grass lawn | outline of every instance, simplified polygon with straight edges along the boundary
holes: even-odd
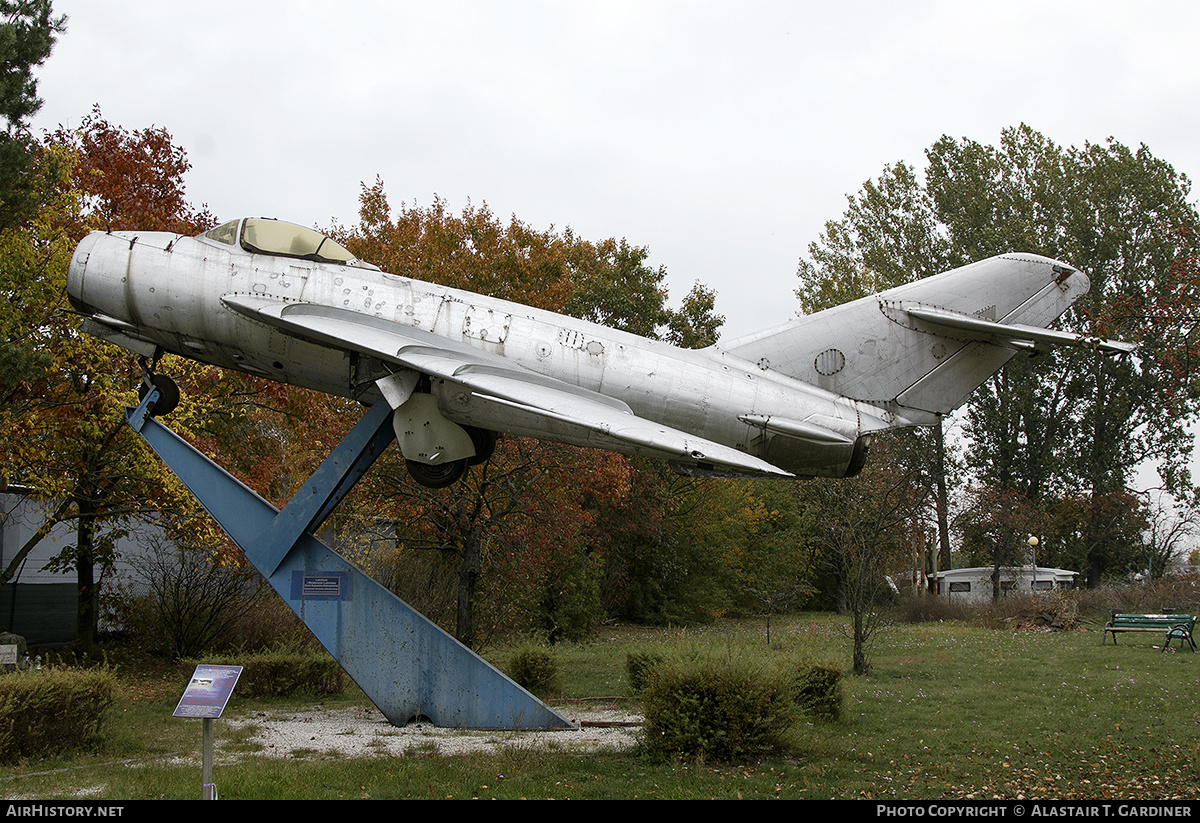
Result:
[[[1200,798],[1200,779],[1194,766],[1200,745],[1200,655],[1180,651],[1160,652],[1158,635],[1124,635],[1119,645],[1101,645],[1099,630],[1050,633],[986,629],[956,621],[892,626],[873,645],[870,677],[847,677],[844,718],[839,721],[800,722],[793,730],[787,750],[747,763],[684,763],[633,752],[577,754],[516,749],[499,755],[413,756],[367,759],[299,758],[283,761],[260,756],[216,722],[219,743],[229,755],[217,764],[215,777],[222,799],[447,798],[865,798],[894,800],[964,798]],[[102,749],[65,759],[9,765],[0,770],[0,791],[6,798],[127,800],[147,798],[193,799],[199,796],[199,723],[170,717],[190,671],[113,648],[123,693]],[[765,642],[762,621],[738,621],[684,631],[625,627],[607,628],[589,645],[561,647],[566,698],[628,696],[624,667],[626,650],[653,644]],[[816,614],[772,620],[772,652],[848,663],[850,649],[845,620]],[[240,716],[288,704],[238,699],[236,692],[225,716]],[[332,707],[363,701],[356,691],[322,704]],[[484,654],[503,666],[507,649]]]

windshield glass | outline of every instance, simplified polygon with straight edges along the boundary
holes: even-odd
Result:
[[[232,220],[221,225],[206,232],[204,236],[211,239],[225,244],[232,245],[236,244],[238,220]]]
[[[354,260],[354,256],[345,248],[316,230],[285,222],[262,218],[248,218],[242,223],[241,246],[249,252],[300,258],[318,262],[347,263]]]

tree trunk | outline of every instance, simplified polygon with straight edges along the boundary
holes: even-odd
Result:
[[[479,538],[474,533],[468,533],[462,547],[462,560],[458,574],[456,628],[456,638],[467,647],[473,648],[474,638],[473,611],[474,596],[481,566],[481,546]]]
[[[951,548],[948,523],[948,494],[946,476],[945,450],[943,420],[939,416],[937,428],[934,433],[936,445],[936,510],[939,546],[936,572],[951,569]],[[936,580],[934,577],[931,581],[931,588],[936,594]]]
[[[90,500],[79,498],[77,502],[79,517],[77,525],[77,541],[75,557],[78,596],[75,646],[78,653],[90,654],[93,649],[96,626],[97,608],[97,599],[94,576],[95,550],[94,540],[96,523],[94,508]]]
[[[855,608],[853,616],[853,670],[856,675],[864,676],[868,674],[870,668],[865,651],[865,629],[863,621],[863,612],[861,608]]]

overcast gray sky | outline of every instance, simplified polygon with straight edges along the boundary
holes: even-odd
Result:
[[[1193,180],[1200,171],[1200,4],[1192,2],[844,2],[366,2],[55,0],[55,11],[69,15],[68,29],[39,75],[44,107],[34,126],[77,125],[96,103],[110,122],[130,129],[165,126],[192,159],[188,196],[224,220],[253,213],[319,226],[355,222],[360,184],[382,177],[391,202],[427,205],[438,194],[457,212],[469,199],[539,228],[570,226],[587,240],[617,236],[650,248],[652,264],[666,266],[674,303],[698,280],[717,290],[727,338],[780,322],[793,315],[796,262],[862,183],[896,160],[922,166],[924,149],[944,134],[995,144],[1003,128],[1025,122],[1063,146],[1115,139],[1131,147],[1142,143]]]

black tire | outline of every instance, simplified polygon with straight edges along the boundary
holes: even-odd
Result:
[[[406,466],[411,477],[420,484],[429,488],[438,489],[447,488],[459,480],[465,472],[467,467],[466,458],[439,465],[430,465],[406,459]]]
[[[475,427],[465,427],[475,449],[475,455],[467,459],[469,466],[475,466],[483,464],[490,458],[494,451],[498,437],[497,433],[493,431],[480,429]]]
[[[173,379],[164,375],[153,375],[152,381],[159,394],[159,398],[149,410],[150,416],[156,417],[170,414],[178,405],[181,397],[179,388]],[[144,382],[139,389],[139,400],[144,400],[149,391]]]

